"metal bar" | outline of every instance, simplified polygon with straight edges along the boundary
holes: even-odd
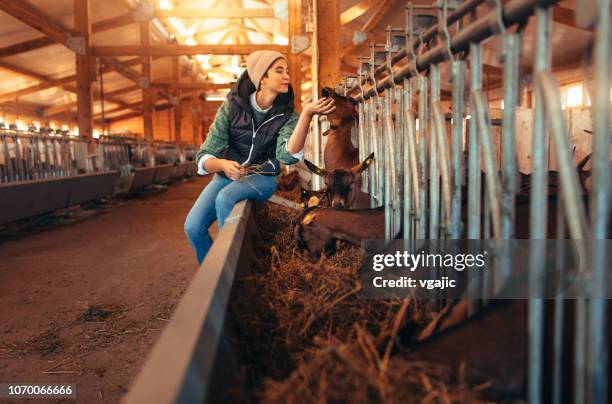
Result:
[[[421,200],[420,204],[423,210],[421,218],[419,222],[419,239],[425,239],[427,236],[427,216],[425,213],[425,208],[427,200],[427,195],[428,191],[426,186],[428,177],[427,170],[427,144],[428,116],[427,87],[428,85],[426,76],[419,76],[418,86],[419,90],[418,120],[419,124],[418,127],[419,137],[420,159],[421,177],[422,191],[420,195]]]
[[[408,177],[410,181],[413,194],[412,198],[413,202],[413,208],[411,208],[411,214],[415,219],[415,239],[424,238],[424,236],[419,229],[417,233],[417,229],[421,228],[420,224],[424,220],[423,215],[423,211],[421,201],[421,189],[423,189],[422,178],[419,168],[419,161],[417,155],[416,130],[415,119],[413,111],[407,109],[406,114],[406,120],[409,154],[408,163],[409,161],[409,171],[410,175]]]
[[[19,135],[14,135],[13,138],[14,145],[15,167],[16,179],[17,181],[21,181],[25,179],[22,171],[23,171],[21,167],[21,155],[20,142],[18,136]]]
[[[450,216],[450,228],[449,237],[453,239],[459,239],[461,236],[461,201],[462,185],[464,173],[462,161],[463,157],[463,131],[464,127],[463,123],[464,111],[464,88],[465,62],[461,60],[456,60],[451,63],[452,77],[452,105],[453,115],[452,138],[452,157],[453,181],[452,198]]]
[[[459,6],[455,9],[453,13],[449,14],[447,18],[447,27],[458,21],[467,14],[476,9],[480,4],[484,3],[484,0],[470,0],[459,4]],[[397,54],[393,56],[391,60],[392,64],[395,64],[400,61],[411,52],[406,50],[411,48],[414,50],[418,49],[420,42],[418,38],[414,40],[407,35],[407,43],[405,47],[400,50]],[[435,25],[425,30],[421,35],[422,42],[427,42],[434,38],[438,33],[438,25]],[[385,72],[385,67],[381,66],[375,70],[374,74],[375,76]],[[358,90],[358,84],[347,91],[349,93]],[[366,84],[363,80],[361,84]]]
[[[480,157],[480,152],[477,121],[472,110],[472,115],[469,120],[468,127],[468,224],[467,239],[476,239],[480,238],[481,215],[481,180]],[[470,91],[472,94],[482,89],[482,78],[481,47],[478,43],[470,45]]]
[[[477,91],[472,94],[472,119],[475,119],[478,126],[479,137],[485,168],[485,172],[486,188],[495,238],[502,238],[501,213],[501,191],[499,187],[500,181],[497,171],[497,167],[494,158],[494,152],[492,144],[491,122],[489,117],[487,101],[483,91]]]
[[[429,239],[438,239],[439,235],[440,215],[440,188],[439,165],[439,158],[437,139],[434,120],[435,115],[434,104],[440,101],[440,66],[437,64],[431,66],[430,77],[431,83],[430,98],[431,104],[429,104],[432,112],[430,118],[427,122],[430,128],[429,171],[429,207],[430,211],[429,230]]]
[[[587,222],[585,210],[581,196],[581,191],[578,178],[578,174],[574,168],[574,162],[560,102],[560,95],[557,83],[551,73],[547,71],[539,71],[536,76],[536,89],[544,103],[548,126],[553,136],[553,142],[558,163],[558,167],[561,184],[561,190],[569,229],[572,239],[576,240],[579,251],[581,263],[585,263],[587,259],[585,246],[583,240],[590,237],[590,230]]]
[[[377,188],[377,168],[379,157],[376,145],[376,106],[374,98],[372,98],[368,101],[369,107],[368,119],[369,123],[368,137],[370,152],[375,152],[375,157],[374,162],[367,171],[369,175],[369,181],[371,201],[371,207],[375,207],[378,206],[378,201],[376,196]]]
[[[35,165],[36,173],[36,177],[34,178],[38,179],[42,178],[42,162],[40,148],[40,144],[41,138],[37,137],[33,140],[35,140],[35,145],[36,161]]]
[[[432,111],[434,126],[434,132],[436,139],[438,150],[441,176],[442,180],[442,194],[444,205],[444,211],[447,212],[444,217],[444,229],[448,232],[451,226],[450,222],[451,202],[451,183],[450,160],[447,142],[447,136],[444,115],[441,104],[439,101],[432,105],[433,109]]]
[[[402,121],[402,128],[403,138],[401,142],[403,149],[403,157],[400,161],[402,162],[401,170],[403,174],[402,180],[403,186],[402,220],[404,232],[404,239],[412,239],[413,219],[413,207],[414,201],[412,197],[411,181],[413,173],[411,165],[412,152],[411,148],[412,136],[414,136],[414,132],[411,132],[411,125],[414,125],[410,121],[411,117],[412,97],[412,92],[411,81],[408,79],[404,79],[403,90],[404,101],[402,110],[398,110],[398,115],[405,115]]]
[[[376,126],[375,139],[377,153],[379,157],[376,162],[376,181],[377,189],[376,193],[377,197],[377,206],[382,206],[384,203],[384,191],[385,177],[384,164],[386,157],[383,152],[384,140],[384,127],[382,123],[383,122],[384,108],[384,101],[382,97],[377,97],[376,99],[377,109],[375,123]]]
[[[364,116],[365,116],[364,110],[365,106],[363,103],[358,103],[358,129],[359,159],[360,162],[364,160],[366,155],[365,144],[365,126],[366,124]],[[362,175],[362,191],[365,191],[367,188],[367,175]]]
[[[384,195],[383,199],[385,208],[385,232],[387,240],[391,238],[392,215],[391,194],[391,180],[390,153],[391,155],[390,146],[391,141],[390,136],[390,131],[392,131],[392,124],[389,124],[388,120],[390,119],[389,107],[390,101],[390,91],[386,91],[382,97],[383,107],[381,111],[381,123],[383,126],[382,137],[381,135],[382,148],[384,152],[381,156],[383,160],[382,171],[383,169],[383,188],[382,190]]]
[[[553,404],[561,404],[562,400],[562,392],[561,388],[562,382],[563,358],[563,339],[564,308],[565,302],[564,295],[564,291],[560,282],[554,301],[553,324],[553,377],[552,390]],[[560,197],[557,212],[557,239],[561,240],[565,238],[565,222],[563,212],[563,199]],[[564,279],[565,266],[564,253],[563,249],[557,247],[555,260],[556,268],[560,279]]]
[[[371,88],[355,99],[359,101],[373,96],[375,92],[381,92],[392,86],[391,80],[400,83],[403,78],[412,76],[415,69],[420,72],[428,70],[433,65],[444,61],[448,54],[447,44],[442,43],[417,58],[416,63],[412,62],[405,66],[394,71],[393,79],[389,76],[376,82],[376,86]],[[453,55],[468,50],[471,44],[481,42],[495,34],[496,24],[492,24],[491,21],[496,21],[498,11],[494,10],[473,22],[451,38],[450,49]],[[508,27],[526,21],[528,17],[532,15],[537,7],[545,7],[556,4],[559,0],[512,0],[503,5],[502,15],[504,25]]]
[[[509,240],[514,234],[514,229],[516,182],[518,172],[517,163],[515,133],[515,113],[518,100],[519,82],[519,60],[521,44],[521,37],[515,33],[505,33],[504,38],[504,75],[503,80],[504,102],[502,136],[502,146],[501,161],[503,186],[502,205],[502,237]]]
[[[3,145],[3,149],[5,164],[5,174],[6,182],[14,181],[13,180],[13,169],[10,155],[10,151],[8,141],[8,137],[9,136],[5,135],[2,137]]]
[[[394,190],[393,197],[393,214],[394,218],[393,229],[393,238],[397,235],[401,228],[401,222],[402,218],[401,211],[402,187],[400,186],[404,172],[402,170],[402,163],[404,158],[402,145],[405,143],[404,120],[405,116],[403,112],[404,107],[403,102],[403,93],[402,89],[396,87],[395,90],[395,125],[393,141],[393,147],[395,151],[394,155],[395,161],[394,165],[395,169],[395,173],[393,179],[393,186]]]
[[[543,339],[544,329],[544,309],[543,300],[537,296],[543,291],[542,272],[544,268],[545,252],[545,247],[542,242],[535,242],[532,247],[529,259],[529,282],[531,293],[531,298],[528,303],[529,314],[528,321],[529,346],[528,351],[528,401],[535,404],[540,403],[542,399]],[[535,93],[534,125],[532,147],[532,167],[530,199],[530,239],[542,240],[546,238],[547,212],[547,167],[548,151],[547,130],[545,121],[543,100],[541,94]],[[550,34],[552,19],[552,13],[548,8],[538,7],[535,12],[536,16],[535,49],[535,62],[534,69],[535,73],[550,69],[551,62],[550,45]]]
[[[588,382],[588,397],[593,402],[604,402],[608,400],[607,382],[608,356],[607,313],[607,302],[604,298],[606,273],[608,267],[606,261],[606,246],[605,241],[610,212],[610,181],[609,177],[611,169],[609,160],[611,109],[610,93],[612,85],[612,52],[611,48],[612,32],[610,28],[612,8],[610,0],[597,0],[597,24],[595,32],[594,65],[596,86],[592,95],[594,132],[592,161],[593,189],[591,196],[591,226],[594,240],[591,252],[592,262],[592,289],[596,297],[590,301],[588,323],[589,334],[588,361],[589,365]]]

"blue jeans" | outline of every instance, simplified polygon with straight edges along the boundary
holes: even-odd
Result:
[[[275,176],[257,174],[245,176],[236,181],[231,180],[215,173],[213,180],[205,187],[188,214],[184,226],[184,230],[191,245],[196,252],[198,263],[202,263],[213,242],[208,229],[218,219],[219,229],[223,227],[225,221],[236,203],[246,199],[258,201],[264,201],[270,198],[276,189],[277,185]]]

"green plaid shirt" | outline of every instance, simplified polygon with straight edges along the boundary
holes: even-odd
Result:
[[[229,101],[226,99],[216,114],[205,141],[201,146],[196,155],[196,163],[203,156],[207,154],[212,155],[218,158],[222,158],[225,150],[228,146],[230,133],[229,110]],[[281,129],[278,134],[276,149],[276,157],[282,164],[291,165],[300,161],[287,151],[287,142],[296,127],[299,117],[299,115],[294,111],[289,119]],[[266,113],[257,111],[252,108],[252,111],[256,126],[260,125],[266,117]]]

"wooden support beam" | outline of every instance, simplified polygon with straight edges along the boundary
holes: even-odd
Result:
[[[248,19],[248,21],[252,24],[256,31],[266,38],[269,42],[273,42],[273,35],[264,29],[257,21],[252,19]]]
[[[55,79],[18,67],[10,65],[4,62],[0,62],[0,67],[4,68],[10,71],[42,81],[43,82],[23,89],[13,91],[8,93],[0,94],[0,103],[8,101],[12,101],[20,97],[45,90],[51,88],[65,85],[74,82],[76,79],[76,75],[69,76],[59,79]],[[137,58],[122,63],[121,66],[127,67],[142,63],[140,58]],[[114,70],[112,66],[108,66],[103,69],[104,73],[110,72]],[[72,92],[72,90],[66,90]]]
[[[388,12],[395,2],[395,0],[383,0],[378,6],[374,13],[362,27],[361,31],[365,32],[369,32],[378,25],[378,24]]]
[[[10,15],[44,34],[55,42],[68,46],[68,42],[75,37],[73,33],[67,29],[62,24],[48,16],[41,10],[26,0],[14,1],[16,0],[0,0],[0,9]]]
[[[301,74],[301,54],[290,52],[288,58],[288,65],[292,88],[294,92],[294,102],[296,111],[301,111],[301,83],[302,79]],[[301,0],[288,0],[288,32],[289,38],[290,38],[302,35],[301,26]]]
[[[91,73],[95,71],[95,59],[89,55],[89,49],[91,45],[91,10],[89,0],[74,0],[74,22],[75,30],[79,36],[83,37],[85,41],[85,50],[84,54],[76,54],[77,99],[77,118],[79,130],[79,136],[87,141],[93,138],[93,130],[94,126],[93,117],[93,104],[92,83],[96,77]]]
[[[71,110],[77,106],[77,101],[73,101],[68,103],[52,106],[45,109],[43,113],[43,117],[49,117],[67,111]],[[130,86],[109,92],[105,92],[104,96],[106,101],[120,105],[125,103],[121,102],[120,103],[115,101],[121,101],[114,98],[114,97],[138,90],[140,90],[140,86]],[[100,99],[100,94],[94,91],[94,99]]]
[[[12,45],[0,48],[0,58],[7,57],[43,48],[57,43],[49,37],[44,36]],[[120,27],[134,22],[132,17],[129,13],[121,16],[100,21],[92,24],[92,33],[97,33],[106,31]]]
[[[154,141],[154,125],[153,121],[154,117],[154,108],[155,104],[153,92],[149,87],[152,80],[152,70],[151,66],[152,60],[150,55],[144,55],[142,58],[142,74],[146,82],[146,88],[143,88],[142,92],[143,102],[143,123],[144,137],[149,141]],[[151,38],[150,33],[150,21],[141,22],[141,43],[142,47],[149,47]]]
[[[48,37],[39,37],[34,39],[18,43],[13,45],[7,46],[0,48],[0,58],[7,57],[23,53],[38,49],[52,45],[57,43]]]
[[[106,123],[112,124],[112,123],[133,118],[141,117],[143,113],[135,112],[132,112],[110,118],[106,119]],[[169,103],[163,103],[155,106],[153,110],[157,112],[173,108],[173,104]],[[96,123],[101,123],[101,121],[96,121]]]
[[[154,82],[150,85],[152,89],[163,91],[190,90],[205,91],[225,89],[230,89],[235,83],[233,82],[221,84],[215,83],[204,83],[200,82],[190,83],[177,83],[179,84],[171,83]]]
[[[142,116],[142,113],[134,112],[130,112],[125,114],[114,117],[107,119],[107,122],[110,123]],[[175,106],[171,103],[164,103],[155,105],[154,110],[157,112],[172,108]],[[181,100],[182,103],[190,102],[195,98],[192,96],[183,96]],[[136,103],[132,105],[135,107],[142,106],[142,104]],[[114,113],[120,110],[118,108]]]
[[[338,56],[341,52],[340,39],[341,35],[340,30],[340,0],[332,0],[328,1],[319,1],[317,4],[317,26],[324,29],[319,29],[317,37],[317,44],[319,51],[319,60],[325,62],[319,63],[318,84],[318,88],[329,87],[335,87],[341,80],[341,61]]]
[[[274,9],[272,8],[255,8],[251,9],[247,8],[216,8],[200,9],[176,8],[171,10],[156,10],[154,14],[156,18],[171,18],[169,17],[188,19],[207,19],[216,18],[220,19],[235,18],[275,18]]]
[[[361,28],[360,31],[365,33],[370,34],[373,29],[382,19],[393,5],[396,0],[382,0],[378,5],[374,12],[367,21]],[[350,45],[345,48],[342,53],[342,58],[343,58],[355,49],[356,45],[351,41]]]
[[[178,56],[173,58],[173,76],[174,86],[176,90],[177,105],[173,108],[174,120],[174,141],[180,144],[182,136],[182,92],[179,86],[181,80],[181,76],[180,61]]]
[[[200,106],[199,93],[196,89],[193,93],[191,100],[192,124],[193,135],[192,133],[192,144],[198,145],[201,143],[200,134],[201,121],[200,116]],[[191,81],[194,84],[196,79],[192,77]]]
[[[488,64],[484,64],[483,62],[482,69],[483,67],[483,72],[484,74],[488,74],[494,76],[502,76],[503,74],[503,68],[496,66],[495,66]]]
[[[6,62],[0,61],[0,67],[11,72],[41,81],[50,81],[51,79],[46,76],[32,71]]]
[[[143,114],[142,113],[142,109],[143,105],[142,102],[136,102],[134,103],[127,104],[124,106],[118,106],[109,110],[105,111],[105,115],[127,110],[132,110],[139,115]],[[95,114],[95,118],[98,118],[102,116],[101,112]]]
[[[342,12],[340,17],[341,25],[345,25],[349,23],[358,18],[364,14],[368,12],[375,3],[375,0],[363,0],[349,8],[343,12]]]
[[[577,29],[587,31],[591,31],[593,30],[586,29],[581,27],[576,24],[575,15],[576,12],[574,10],[558,5],[552,6],[553,16],[553,21],[556,23]]]
[[[145,45],[108,46],[98,46],[93,48],[93,53],[97,56],[105,57],[110,56],[116,57],[119,56],[175,56],[204,54],[225,55],[247,55],[258,50],[274,50],[286,54],[289,52],[289,47],[284,45],[273,45],[275,44],[259,45],[252,44],[244,45],[236,45],[232,44],[226,45],[197,45],[193,46],[176,44]]]

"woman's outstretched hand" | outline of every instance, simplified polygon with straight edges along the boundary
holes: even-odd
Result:
[[[321,115],[325,115],[329,114],[335,110],[334,101],[333,97],[329,97],[327,98],[322,98],[316,101],[306,104],[303,108],[303,112],[307,113],[311,117],[317,114]]]

